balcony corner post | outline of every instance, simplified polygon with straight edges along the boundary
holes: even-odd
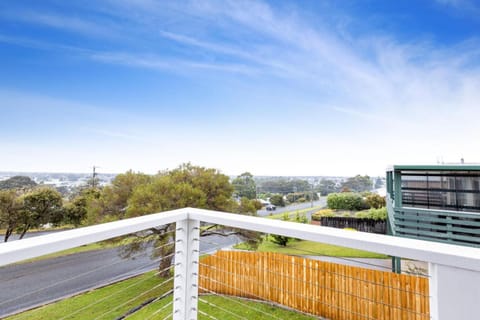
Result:
[[[199,268],[199,248],[200,226],[200,221],[196,220],[184,220],[176,222],[175,251],[174,293],[173,314],[173,320],[197,320],[198,296],[198,290],[199,282],[198,278]]]
[[[430,316],[432,320],[447,320],[451,319],[462,320],[469,320],[476,315],[480,314],[480,307],[479,303],[480,295],[480,272],[471,270],[433,263],[429,263],[429,276]]]

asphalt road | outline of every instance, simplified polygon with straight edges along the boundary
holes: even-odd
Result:
[[[303,203],[295,204],[284,207],[277,207],[276,210],[272,211],[267,211],[266,209],[258,210],[257,213],[258,216],[267,216],[271,214],[275,214],[292,211],[299,210],[307,209],[312,207],[312,203],[310,202],[307,202]],[[316,201],[313,202],[313,207],[315,207],[322,206],[320,207],[326,206],[326,197],[320,197],[320,199]],[[309,219],[312,212],[307,212],[307,216]],[[317,210],[312,210],[315,211]]]
[[[121,259],[118,248],[109,249],[86,252],[45,260],[7,266],[0,268],[0,319],[4,316],[37,306],[88,290],[155,269],[159,264],[151,258],[148,251],[127,259]],[[202,238],[199,249],[203,253],[214,251],[223,247],[228,247],[241,241],[236,236],[226,237],[214,235]]]

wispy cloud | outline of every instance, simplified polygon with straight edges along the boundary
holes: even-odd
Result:
[[[47,50],[66,50],[88,60],[100,63],[152,70],[161,73],[175,73],[209,80],[212,87],[223,85],[225,79],[237,80],[239,75],[249,77],[241,84],[246,88],[266,92],[276,99],[265,99],[265,104],[275,105],[275,114],[290,114],[297,105],[316,105],[315,110],[308,110],[310,117],[319,122],[329,117],[338,121],[338,126],[355,139],[365,132],[369,139],[380,141],[379,147],[393,159],[401,156],[402,147],[411,148],[420,156],[448,147],[451,152],[471,148],[469,137],[480,136],[480,127],[476,124],[480,114],[478,106],[480,99],[480,42],[478,38],[466,39],[453,45],[447,45],[423,38],[404,40],[375,29],[362,33],[351,32],[346,25],[340,30],[320,14],[314,24],[295,9],[295,3],[288,7],[260,1],[226,0],[196,0],[181,2],[138,0],[111,0],[89,9],[94,14],[75,17],[59,13],[29,13],[19,19],[26,22],[91,37],[106,38],[111,40],[108,46],[86,47],[92,43],[79,41],[83,48],[76,48],[37,39],[33,40],[0,35],[0,41]],[[139,135],[120,130],[100,129],[95,126],[86,128],[92,133],[121,140],[142,139]],[[463,0],[438,0],[439,4],[462,10],[475,10],[475,3]],[[318,124],[319,135],[335,135],[324,131]],[[262,108],[264,101],[256,102],[252,108]],[[113,21],[128,21],[121,26]],[[292,91],[291,103],[285,102]],[[304,115],[305,108],[294,112]],[[472,151],[472,155],[480,156],[479,151]],[[394,150],[391,145],[396,143],[400,146]],[[357,132],[347,126],[355,126]],[[264,130],[257,135],[265,135]]]
[[[250,75],[258,72],[258,70],[244,65],[231,63],[232,64],[222,63],[208,63],[195,61],[191,61],[183,59],[175,59],[149,54],[137,54],[118,52],[97,52],[90,55],[90,57],[95,60],[107,63],[117,64],[125,66],[138,67],[155,70],[184,72],[190,70],[207,70],[241,74]]]
[[[145,139],[143,139],[137,135],[125,132],[119,131],[109,130],[101,128],[83,127],[81,127],[81,130],[98,135],[99,135],[111,138],[128,140],[131,141],[141,141]]]
[[[449,9],[452,8],[456,11],[473,19],[479,20],[478,19],[478,15],[480,12],[480,4],[474,0],[434,0],[438,3],[443,6],[445,6],[449,8]]]

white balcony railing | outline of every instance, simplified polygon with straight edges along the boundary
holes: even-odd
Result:
[[[416,260],[429,262],[429,272],[430,318],[437,320],[462,319],[474,319],[480,312],[480,249],[358,232],[353,232],[323,227],[199,209],[187,208],[113,222],[4,244],[0,244],[0,266],[83,245],[171,223],[176,223],[173,314],[173,319],[197,319],[198,307],[199,269],[199,240],[200,221],[272,234],[277,234],[300,239],[331,244]]]

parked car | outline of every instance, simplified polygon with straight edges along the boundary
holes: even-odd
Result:
[[[276,206],[271,204],[269,205],[267,205],[266,208],[267,211],[272,211],[276,210]]]

